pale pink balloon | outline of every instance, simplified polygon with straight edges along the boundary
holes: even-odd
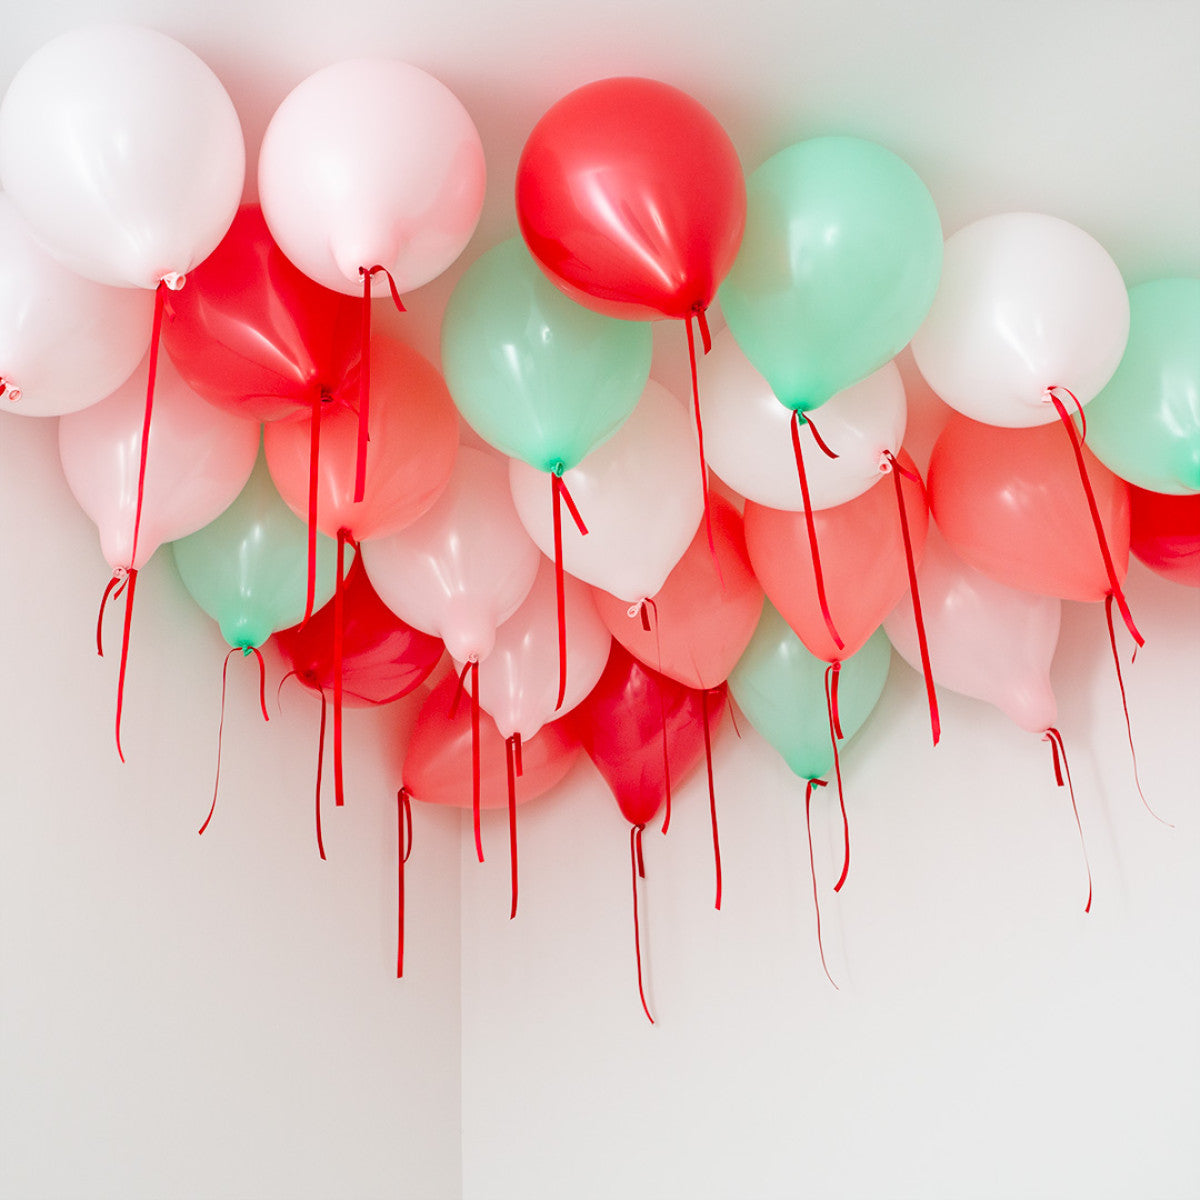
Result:
[[[933,677],[939,686],[995,705],[1023,729],[1040,733],[1057,723],[1057,706],[1048,675],[1059,635],[1062,601],[1009,587],[989,578],[960,560],[931,522],[923,556],[917,574]],[[907,594],[884,622],[885,633],[898,653],[919,672],[921,663],[911,595]]]
[[[493,648],[479,669],[480,706],[492,717],[504,738],[520,733],[522,740],[532,738],[546,723],[570,711],[588,695],[604,671],[612,639],[598,612],[588,587],[572,577],[565,578],[566,684],[562,707],[555,709],[559,682],[558,634],[555,572],[553,564],[543,556],[532,588],[517,612],[498,628]]]
[[[260,443],[260,424],[218,409],[195,394],[181,378],[165,354],[158,358],[136,560],[132,552],[148,371],[148,356],[125,384],[99,403],[59,419],[59,455],[68,484],[80,505],[98,527],[103,554],[112,568],[141,568],[160,545],[192,534],[218,518],[242,491],[254,467]]]
[[[656,594],[688,546],[703,516],[703,497],[693,420],[675,397],[656,381],[649,381],[635,411],[613,435],[562,476],[589,532],[582,536],[565,508],[562,514],[563,564],[569,574],[631,603]],[[512,493],[521,521],[546,557],[554,557],[553,518],[550,476],[515,458],[509,468]]]
[[[497,627],[515,613],[533,586],[541,556],[518,519],[509,489],[505,462],[483,451],[462,446],[446,488],[430,510],[408,527],[387,537],[365,540],[360,546],[365,568],[380,598],[397,616],[419,630],[441,637],[452,656],[461,662],[485,659],[491,651]]]

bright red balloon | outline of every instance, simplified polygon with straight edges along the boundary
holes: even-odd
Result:
[[[461,696],[455,716],[450,716],[458,679],[451,674],[429,694],[419,713],[403,766],[404,785],[415,800],[471,810],[473,801],[471,708],[469,695]],[[535,736],[521,743],[522,773],[516,781],[515,796],[519,804],[546,793],[566,776],[579,754],[579,742],[566,718],[545,725]],[[508,808],[506,745],[493,720],[485,713],[480,713],[481,784],[481,807],[492,809]]]
[[[337,398],[357,396],[361,335],[361,301],[321,287],[296,268],[273,242],[258,205],[242,205],[224,239],[207,259],[188,274],[184,288],[166,295],[162,341],[181,375],[198,394],[238,415],[269,422],[307,411],[315,399],[326,395]]]
[[[1063,599],[1094,602],[1104,599],[1112,590],[1068,432],[1058,423],[1026,428],[999,428],[954,414],[944,428],[933,449],[928,476],[930,508],[939,529],[963,561],[1008,586]],[[1123,580],[1129,563],[1129,487],[1084,448],[1083,455],[1118,580]]]
[[[839,650],[828,631],[818,599],[805,513],[774,510],[748,501],[745,507],[745,531],[750,560],[767,596],[812,654],[828,662],[844,661],[863,646],[909,588],[908,566],[893,480],[883,478],[858,497],[839,506],[812,513],[830,616],[845,648]],[[901,482],[915,562],[919,562],[928,526],[928,507],[920,477],[910,457],[903,450],[897,457],[902,468]]]
[[[600,616],[615,638],[641,662],[692,688],[713,688],[724,682],[750,642],[762,611],[763,590],[753,572],[747,552],[742,517],[728,500],[716,493],[709,494],[713,547],[703,524],[655,597],[647,617],[652,628],[646,630],[639,610],[603,591],[592,589]]]
[[[746,220],[746,189],[742,168],[732,141],[711,113],[685,92],[651,79],[622,77],[601,80],[576,89],[552,106],[535,126],[522,152],[517,171],[516,200],[521,232],[535,258],[562,289],[586,307],[624,319],[683,318],[708,306],[737,254]]]
[[[437,638],[414,629],[396,616],[381,602],[368,578],[360,556],[356,556],[344,580],[343,677],[343,703],[358,706],[387,704],[408,694],[429,676],[443,655],[443,643]],[[330,600],[304,624],[274,634],[276,643],[301,682],[316,692],[333,693],[334,601]]]
[[[1145,490],[1131,485],[1131,548],[1136,557],[1157,573],[1170,580],[1187,586],[1200,588],[1200,495],[1166,495]]]
[[[727,704],[727,690],[724,685],[705,694],[660,674],[643,665],[618,643],[614,643],[605,672],[589,696],[565,720],[572,724],[583,747],[609,785],[624,816],[635,826],[650,823],[666,797],[667,782],[663,752],[664,721],[672,787],[681,782],[704,757],[703,705],[707,703],[710,729],[716,729]]]

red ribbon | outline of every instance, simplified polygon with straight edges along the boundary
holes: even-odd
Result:
[[[661,689],[656,689],[658,694],[662,740],[664,792],[664,818],[661,831],[664,835],[669,831],[672,812],[672,793],[665,698]],[[654,614],[653,630],[655,634],[658,666],[661,674],[662,659],[658,612],[655,601],[651,598],[645,598],[634,608],[630,608],[630,616],[639,614],[644,632],[651,632],[650,611]]]
[[[310,424],[310,456],[308,490],[307,569],[306,588],[306,599],[304,615],[300,624],[304,626],[312,614],[315,602],[319,461],[322,403],[328,397],[323,393],[314,396],[311,403]]]
[[[516,813],[516,778],[522,773],[521,760],[521,739],[519,733],[515,733],[506,739],[506,760],[507,772],[511,893],[510,920],[516,917],[518,898],[517,816]]]
[[[1057,786],[1061,788],[1065,784],[1068,788],[1084,858],[1088,881],[1088,894],[1084,912],[1090,912],[1093,892],[1091,870],[1068,763],[1065,748],[1061,734],[1056,728],[1051,727],[1046,730],[1044,737],[1052,745],[1053,763]]]
[[[456,715],[468,674],[471,674],[472,775],[472,807],[474,835],[478,862],[484,862],[481,832],[481,764],[480,719],[478,676],[479,665],[477,660],[471,660],[462,668],[450,711],[451,718]]]
[[[343,767],[343,679],[344,633],[345,565],[345,551],[348,543],[354,544],[346,528],[340,528],[337,535],[336,572],[334,600],[333,656],[333,700],[335,805],[344,806]]]
[[[641,837],[644,825],[636,825],[631,828],[631,869],[633,904],[633,913],[638,989],[642,1007],[647,1019],[652,1025],[655,1023],[648,1006],[644,988],[642,960],[640,941],[640,926],[638,900],[638,879],[645,876],[644,863],[642,852]]]
[[[827,786],[827,781],[819,779],[811,779],[807,781],[805,796],[805,814],[811,877],[818,945],[822,966],[829,981],[837,989],[839,988],[829,971],[824,954],[819,901],[812,841],[810,807],[813,788]]]
[[[685,318],[691,375],[692,390],[698,443],[705,525],[710,552],[719,577],[723,574],[716,553],[712,527],[707,465],[704,444],[702,418],[700,405],[695,340],[692,323],[694,318],[699,327],[704,355],[711,351],[711,338],[704,305],[699,302]]]
[[[798,410],[793,410],[791,421],[791,435],[794,454],[801,490],[814,575],[816,592],[822,615],[827,629],[837,649],[843,650],[845,646],[833,623],[826,595],[816,532],[815,521],[812,510],[806,471],[804,465],[800,439],[800,428],[801,416]],[[824,443],[818,440],[818,445],[824,447]]]
[[[844,841],[844,858],[842,872],[834,888],[835,892],[840,891],[846,880],[850,864],[850,843],[847,811],[845,804],[840,765],[840,757],[837,743],[840,736],[834,714],[834,700],[832,679],[836,679],[837,674],[832,665],[826,669],[825,680],[825,687],[831,740],[843,827]]]
[[[125,762],[121,740],[123,701],[128,660],[134,595],[138,573],[136,569],[130,568],[126,574],[127,582],[125,586],[125,607],[122,634],[122,644],[119,664],[115,722],[115,738],[120,761]]]
[[[327,702],[325,693],[322,688],[321,695],[321,714],[318,741],[318,750],[315,791],[315,819],[316,835],[319,855],[322,860],[327,859],[323,843],[321,799],[324,748],[327,717]]]
[[[401,314],[406,311],[391,273],[380,264],[369,268],[359,267],[359,273],[363,283],[362,326],[358,429],[354,503],[360,503],[363,499],[365,490],[366,462],[369,437],[370,349],[371,329],[371,293],[373,276],[381,272],[386,276],[396,308]]]
[[[715,908],[720,911],[722,900],[722,870],[712,762],[710,724],[708,708],[708,689],[701,689],[701,710],[709,796],[711,825],[714,851],[716,886]]]
[[[555,712],[561,708],[565,700],[567,651],[566,642],[565,579],[563,556],[561,506],[565,503],[581,535],[586,536],[588,531],[562,476],[564,468],[560,461],[551,474],[552,488],[553,522],[558,639],[559,678]]]
[[[412,845],[412,818],[410,798],[407,788],[401,787],[397,795],[398,813],[397,883],[398,887],[397,924],[397,978],[403,978],[403,970],[405,939],[405,866],[411,853]]]
[[[839,660],[828,664],[825,671],[825,681],[831,725],[831,732],[834,739],[839,740],[845,737],[840,721],[839,700],[839,693],[840,673],[842,664]]]

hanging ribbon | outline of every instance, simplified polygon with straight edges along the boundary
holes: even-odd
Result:
[[[846,646],[834,626],[826,595],[821,565],[816,530],[800,439],[800,424],[802,419],[799,410],[793,410],[791,420],[791,435],[794,454],[801,490],[817,597],[826,628],[838,650],[843,650]],[[822,451],[831,457],[835,457],[816,432],[810,420],[804,419]]]
[[[889,450],[884,450],[884,458],[890,467],[894,485],[897,508],[900,522],[922,667],[929,708],[933,745],[937,745],[940,740],[940,714],[932,672],[925,626],[921,604],[907,511],[903,493],[902,475],[919,482],[919,477],[903,468],[894,454]]]
[[[397,979],[403,978],[404,947],[405,943],[405,866],[411,853],[412,845],[412,818],[410,796],[406,787],[401,787],[397,795],[398,842],[397,853],[397,882],[398,886],[397,923]]]
[[[305,612],[299,625],[304,626],[312,614],[315,603],[319,463],[319,457],[322,411],[323,403],[329,399],[328,393],[315,394],[311,402],[310,417],[310,455],[308,489],[307,567]]]
[[[318,749],[315,792],[315,822],[317,843],[320,858],[326,861],[326,855],[323,843],[321,799],[324,745],[325,741],[327,717],[327,702],[325,693],[322,688],[321,695],[321,712],[318,742]]]
[[[716,554],[714,534],[712,528],[708,476],[699,393],[696,349],[692,323],[694,319],[700,331],[703,352],[706,356],[711,350],[712,342],[704,304],[698,302],[688,314],[685,320],[690,365],[693,400],[698,444],[705,526],[710,553],[719,577],[724,583],[720,563]]]
[[[347,544],[355,545],[344,527],[339,529],[337,537],[333,632],[333,698],[335,805],[339,807],[344,805],[343,771],[343,674],[344,640],[345,556]]]
[[[449,714],[452,718],[456,715],[468,674],[471,676],[472,775],[472,804],[473,826],[477,857],[480,863],[485,862],[481,834],[481,767],[480,716],[478,674],[479,665],[477,659],[471,659],[462,667]]]
[[[359,267],[359,273],[363,283],[362,308],[362,323],[358,426],[354,503],[362,502],[365,490],[366,464],[369,435],[370,354],[371,326],[371,302],[372,280],[377,273],[382,273],[386,276],[397,311],[402,313],[406,311],[393,277],[387,269],[379,264],[369,268]]]
[[[805,801],[805,814],[809,856],[818,945],[822,966],[829,981],[836,989],[840,990],[829,971],[824,954],[820,910],[812,840],[810,808],[813,788],[827,786],[827,781],[820,779],[809,779],[806,784]]]
[[[672,792],[666,710],[665,699],[661,688],[657,688],[662,738],[664,792],[664,818],[660,833],[665,835],[669,830],[672,813]],[[653,629],[656,641],[657,659],[660,675],[662,660],[659,621],[656,603],[652,598],[645,598],[628,610],[629,618],[639,616],[645,633],[651,631],[650,611],[654,614]]]
[[[701,710],[710,807],[710,815],[714,852],[716,887],[714,908],[720,911],[722,900],[722,870],[712,762],[710,723],[708,708],[709,689],[701,689]]]
[[[655,1023],[648,1006],[644,989],[642,959],[640,941],[640,926],[638,896],[638,880],[645,877],[644,862],[642,852],[641,836],[645,825],[636,825],[631,828],[631,869],[633,904],[633,913],[638,989],[642,1007],[647,1019],[652,1025]]]
[[[136,569],[130,568],[126,573],[126,583],[122,585],[125,592],[125,605],[119,666],[115,721],[115,734],[116,746],[121,762],[125,762],[121,739],[123,699],[128,660],[134,595],[138,573]]]
[[[564,464],[559,461],[551,474],[552,488],[553,526],[558,636],[559,679],[555,711],[560,710],[565,700],[567,651],[566,642],[565,579],[563,560],[561,505],[565,503],[581,535],[586,536],[588,531],[563,478]]]
[[[203,835],[214,815],[219,786],[223,740],[223,728],[225,716],[228,663],[233,654],[240,651],[244,657],[254,654],[258,661],[259,673],[259,700],[264,721],[270,721],[265,698],[265,664],[261,653],[255,646],[232,647],[226,655],[223,664],[217,759],[213,795],[209,811],[198,833]]]
[[[1144,646],[1144,639],[1135,625],[1117,575],[1083,454],[1083,440],[1066,408],[1056,393],[1061,390],[1071,397],[1079,414],[1083,428],[1086,434],[1086,419],[1081,405],[1073,393],[1061,386],[1052,386],[1046,390],[1046,396],[1053,404],[1060,420],[1067,431],[1086,498],[1110,586],[1111,594],[1115,599],[1126,626],[1138,647]]]
[[[836,664],[830,664],[825,673],[825,686],[830,733],[843,827],[844,843],[844,858],[842,872],[834,888],[835,892],[840,891],[847,877],[850,863],[850,843],[847,811],[845,804],[840,764],[840,756],[837,744],[840,734],[834,714],[834,699],[833,690],[837,672],[833,669]]]
[[[518,873],[516,807],[516,778],[522,774],[521,753],[521,738],[519,733],[515,733],[506,739],[506,757],[508,792],[508,806],[511,895],[510,920],[516,916],[518,897]]]
[[[828,664],[825,671],[825,682],[831,726],[831,734],[835,741],[845,737],[840,721],[839,700],[839,693],[840,673],[842,664],[839,660]]]
[[[1084,912],[1090,912],[1093,891],[1092,886],[1092,875],[1072,781],[1070,775],[1065,748],[1061,734],[1056,728],[1051,727],[1046,730],[1043,740],[1049,741],[1052,747],[1053,763],[1057,786],[1061,788],[1065,784],[1068,788],[1084,858],[1088,881],[1088,894]]]

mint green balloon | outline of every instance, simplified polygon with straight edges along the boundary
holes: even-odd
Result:
[[[794,144],[772,157],[749,176],[747,222],[740,253],[719,292],[720,305],[738,346],[788,409],[811,410],[889,362],[911,339],[933,303],[941,272],[943,238],[936,206],[923,182],[902,159],[874,143],[849,137],[825,137]]]
[[[202,610],[217,621],[228,645],[245,650],[260,647],[272,633],[299,623],[305,612],[307,580],[307,528],[279,498],[261,453],[244,491],[220,517],[198,532],[170,544],[183,583]],[[326,604],[334,594],[336,571],[336,541],[318,533],[317,541],[315,607]]]
[[[780,753],[795,775],[806,779],[825,778],[834,767],[825,689],[826,662],[808,651],[770,602],[766,601],[754,635],[728,680],[731,694],[756,730]],[[881,628],[854,654],[841,664],[838,692],[839,720],[846,739],[852,738],[865,722],[882,694],[891,662],[891,648]]]
[[[506,454],[547,472],[569,469],[614,432],[633,411],[649,378],[653,339],[649,323],[619,320],[585,309],[548,281],[520,238],[512,238],[484,254],[466,271],[452,294],[443,319],[441,343],[444,376],[459,413],[482,438]]]
[[[1200,278],[1172,278],[1145,283],[1130,289],[1130,331],[1123,358],[1107,386],[1086,406],[1087,444],[1096,456],[1117,475],[1140,488],[1173,495],[1200,493]]]

